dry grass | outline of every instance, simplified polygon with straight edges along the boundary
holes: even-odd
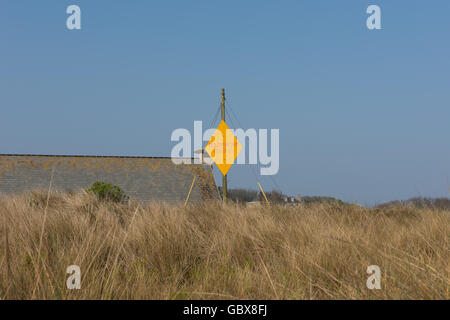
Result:
[[[100,203],[88,195],[52,195],[48,197],[44,193],[4,198],[0,200],[1,243],[0,248],[0,299],[449,299],[449,253],[450,211],[421,210],[404,206],[384,209],[369,209],[356,206],[334,206],[245,208],[233,205],[207,204],[200,207],[173,207],[155,204],[140,208],[137,204],[117,205]],[[379,265],[382,271],[382,290],[367,290],[366,283],[368,276],[366,270],[369,265]],[[66,268],[73,264],[81,266],[82,276],[81,290],[68,290]]]

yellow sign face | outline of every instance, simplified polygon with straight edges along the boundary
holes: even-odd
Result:
[[[242,146],[237,139],[231,130],[224,121],[221,121],[217,129],[212,136],[205,149],[217,166],[224,176],[226,175],[236,159],[239,153],[242,149]]]

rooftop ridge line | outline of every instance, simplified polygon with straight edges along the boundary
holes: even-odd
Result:
[[[186,158],[180,157],[181,158],[161,157],[157,157],[135,156],[115,156],[93,155],[60,155],[38,154],[1,154],[0,152],[0,156],[15,157],[57,157],[66,158],[70,157],[85,158],[120,158],[125,159],[123,158],[138,159],[188,159],[193,160],[196,158],[192,157],[190,158]]]

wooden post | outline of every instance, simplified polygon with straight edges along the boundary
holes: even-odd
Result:
[[[190,196],[196,180],[196,175],[195,175],[190,188],[189,191],[189,192],[185,201],[184,206],[187,206]]]
[[[225,89],[222,89],[221,92],[221,120],[224,121],[225,121]],[[222,184],[223,202],[226,203],[227,201],[227,175],[223,175]],[[225,137],[223,137],[223,140],[225,144]],[[224,155],[225,157],[225,153],[224,151]]]
[[[269,204],[269,202],[268,198],[267,198],[265,193],[264,192],[260,183],[259,181],[258,184],[258,185],[262,193],[267,204]]]

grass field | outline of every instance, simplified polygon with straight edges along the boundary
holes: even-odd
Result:
[[[211,203],[201,206],[175,207],[153,204],[147,206],[100,203],[90,195],[29,194],[0,199],[0,299],[449,299],[449,256],[450,212],[402,206],[374,209],[345,205],[316,205],[285,208],[278,206],[247,208],[240,206]],[[67,290],[66,267],[77,264],[81,269],[81,290]],[[365,284],[369,276],[366,271],[369,265],[378,265],[381,269],[381,290],[369,290]]]

